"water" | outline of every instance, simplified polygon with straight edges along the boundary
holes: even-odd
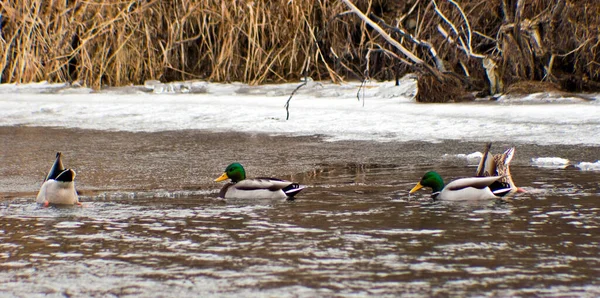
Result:
[[[255,134],[184,131],[137,133],[25,127],[0,127],[2,159],[0,165],[0,296],[42,297],[83,296],[209,297],[232,296],[274,297],[355,296],[573,296],[592,297],[600,295],[599,196],[598,171],[584,171],[571,165],[564,168],[545,168],[532,165],[532,158],[558,156],[575,162],[599,160],[599,147],[494,143],[495,153],[511,145],[518,145],[512,170],[516,184],[528,191],[510,202],[446,203],[431,201],[424,190],[410,197],[408,192],[426,170],[436,169],[446,178],[468,176],[475,171],[474,162],[458,155],[483,150],[483,143],[448,141],[434,144],[423,142],[394,142],[382,143],[365,141],[325,142],[319,137],[277,137]],[[216,198],[220,184],[212,182],[230,161],[241,161],[251,176],[277,175],[309,186],[295,201],[223,201]],[[35,195],[57,149],[63,151],[65,164],[78,172],[77,183],[85,207],[41,208],[34,203]]]

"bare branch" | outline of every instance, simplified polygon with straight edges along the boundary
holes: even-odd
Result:
[[[311,59],[308,59],[304,68],[304,82],[302,83],[293,90],[289,97],[284,106],[286,109],[286,120],[289,120],[289,112],[290,102],[293,96],[299,89],[307,84],[309,80],[308,75],[310,64]]]
[[[407,16],[411,15],[414,10],[418,5],[420,1],[421,0],[417,0],[406,14],[402,16],[398,22],[398,23],[402,23]]]
[[[378,25],[370,19],[356,7],[353,3],[348,0],[342,0],[350,9],[366,23],[376,30],[383,38],[395,47],[406,56],[415,63],[425,65],[424,61],[419,58],[403,46],[397,41],[392,38]]]
[[[448,32],[440,25],[438,24],[437,29],[438,27],[438,32],[444,36],[449,42],[454,44],[456,43],[454,39],[452,39]],[[456,45],[459,49],[463,50],[467,56],[474,57],[474,58],[483,59],[487,57],[484,55],[472,53],[469,53],[468,49],[466,49],[461,45]]]
[[[447,0],[451,3],[457,7],[461,14],[461,15],[463,18],[467,28],[467,41],[469,53],[473,53],[472,48],[471,41],[472,43],[472,37],[471,28],[468,20],[463,10],[459,4],[452,0]]]
[[[470,56],[467,48],[458,30],[454,24],[448,19],[438,7],[436,2],[434,1],[436,0],[432,0],[433,6],[434,4],[434,9],[443,21],[449,25],[457,36],[461,46],[467,56]],[[438,25],[438,29],[439,29],[441,25]]]
[[[410,34],[399,28],[393,27],[386,24],[383,20],[372,14],[371,13],[369,17],[383,24],[384,27],[392,31],[409,40],[415,44],[422,47],[427,48],[430,53],[436,64],[436,67],[438,70],[443,72],[446,71],[442,60],[438,56],[437,52],[434,47],[430,43],[416,38]]]

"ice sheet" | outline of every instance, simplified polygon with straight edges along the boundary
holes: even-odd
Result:
[[[600,145],[600,106],[597,95],[587,96],[596,100],[575,100],[571,97],[549,101],[547,96],[540,96],[544,101],[524,100],[481,101],[469,103],[437,104],[421,104],[414,101],[416,86],[414,79],[407,76],[398,87],[392,82],[371,82],[359,93],[360,82],[347,83],[340,85],[310,81],[295,94],[290,103],[290,119],[286,120],[285,102],[299,83],[274,85],[252,86],[237,83],[223,84],[200,82],[178,82],[166,84],[151,80],[143,86],[104,89],[99,91],[63,84],[40,83],[23,85],[11,84],[0,85],[0,126],[26,125],[62,127],[105,130],[142,131],[152,132],[157,131],[196,129],[215,131],[231,131],[293,135],[324,135],[330,140],[419,141],[439,142],[446,140],[458,140],[484,142],[491,141],[543,144],[579,144]]]

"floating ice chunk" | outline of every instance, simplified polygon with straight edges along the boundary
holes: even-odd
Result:
[[[594,163],[588,162],[580,162],[580,163],[575,166],[583,171],[600,171],[600,160]]]
[[[446,159],[462,159],[466,160],[468,164],[478,164],[481,159],[483,155],[483,153],[477,151],[469,154],[458,154],[454,155],[444,154],[443,158]]]
[[[30,262],[22,261],[15,261],[13,262],[4,262],[0,265],[1,267],[14,268],[23,268],[28,266],[32,264]]]
[[[63,221],[65,222],[61,222],[54,225],[55,228],[64,229],[62,228],[70,229],[74,228],[78,228],[84,224],[81,222],[77,222]]]
[[[466,155],[466,159],[469,160],[475,161],[477,162],[482,158],[483,154],[484,153],[478,152],[473,152],[473,153]]]
[[[540,157],[536,158],[532,158],[532,163],[534,166],[548,168],[553,168],[560,169],[565,168],[569,165],[569,160],[567,159],[556,157]]]

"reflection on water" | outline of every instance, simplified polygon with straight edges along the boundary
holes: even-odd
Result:
[[[408,191],[427,169],[391,160],[380,162],[354,162],[314,163],[312,169],[293,173],[287,177],[309,186],[295,201],[259,202],[215,200],[219,185],[210,183],[198,185],[189,183],[178,189],[157,188],[135,189],[118,184],[84,189],[83,194],[84,208],[42,208],[34,204],[34,193],[14,195],[0,203],[0,291],[9,295],[34,296],[122,296],[278,296],[308,297],[321,296],[475,296],[600,296],[599,270],[600,266],[599,218],[597,173],[566,169],[541,169],[522,164],[512,167],[516,182],[529,191],[510,202],[445,203],[430,201],[425,191],[409,198]],[[458,177],[475,170],[473,166],[444,166],[441,170],[446,177]],[[147,154],[139,157],[143,165]],[[126,186],[134,184],[124,178]]]

